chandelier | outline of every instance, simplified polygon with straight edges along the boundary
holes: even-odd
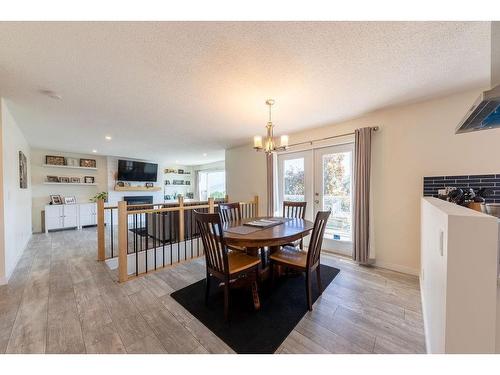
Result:
[[[263,140],[262,136],[254,136],[254,149],[257,151],[264,151],[267,155],[278,151],[284,151],[288,145],[288,135],[283,135],[281,136],[279,145],[278,145],[274,136],[274,126],[271,119],[272,111],[272,107],[275,102],[272,98],[265,101],[269,108],[269,119],[266,128],[267,134],[264,140]]]

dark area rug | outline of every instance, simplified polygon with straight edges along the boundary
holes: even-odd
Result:
[[[258,311],[254,311],[252,297],[249,288],[231,289],[230,304],[230,322],[224,322],[223,305],[223,289],[217,287],[218,281],[214,279],[211,283],[211,292],[208,307],[205,303],[205,279],[190,285],[171,294],[173,298],[220,338],[237,353],[256,353],[263,354],[274,353],[281,344],[307,312],[305,286],[305,276],[301,274],[286,275],[276,280],[273,287],[270,282],[264,283],[259,290],[261,307]],[[323,288],[327,287],[341,270],[321,264],[321,276]],[[319,294],[315,275],[313,275],[312,290],[312,296],[313,302],[317,300]]]
[[[148,234],[146,226],[141,228],[129,228],[129,231],[135,233],[140,236],[147,236]]]

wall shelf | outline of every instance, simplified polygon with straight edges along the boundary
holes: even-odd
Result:
[[[97,186],[97,183],[69,183],[51,182],[45,182],[42,184],[49,185],[66,185],[83,186]]]
[[[148,187],[150,188],[143,186],[115,186],[114,189],[116,191],[160,191],[163,189],[160,187]]]
[[[84,167],[76,166],[60,165],[42,164],[42,167],[47,168],[60,168],[71,169],[88,170],[92,170],[96,171],[98,169],[95,167]]]

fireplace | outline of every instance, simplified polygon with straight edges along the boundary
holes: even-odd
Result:
[[[153,196],[125,196],[124,195],[123,200],[127,202],[127,205],[133,205],[148,204],[152,204],[153,202]]]

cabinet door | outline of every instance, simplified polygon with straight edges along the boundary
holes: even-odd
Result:
[[[96,224],[95,205],[96,204],[90,203],[86,204],[81,204],[80,207],[80,226],[85,226],[94,225]]]
[[[46,206],[45,211],[45,222],[46,230],[49,230],[63,228],[63,205],[52,205],[50,206]]]
[[[64,228],[77,227],[78,225],[78,206],[76,205],[64,205],[64,218],[63,225],[64,223]]]

